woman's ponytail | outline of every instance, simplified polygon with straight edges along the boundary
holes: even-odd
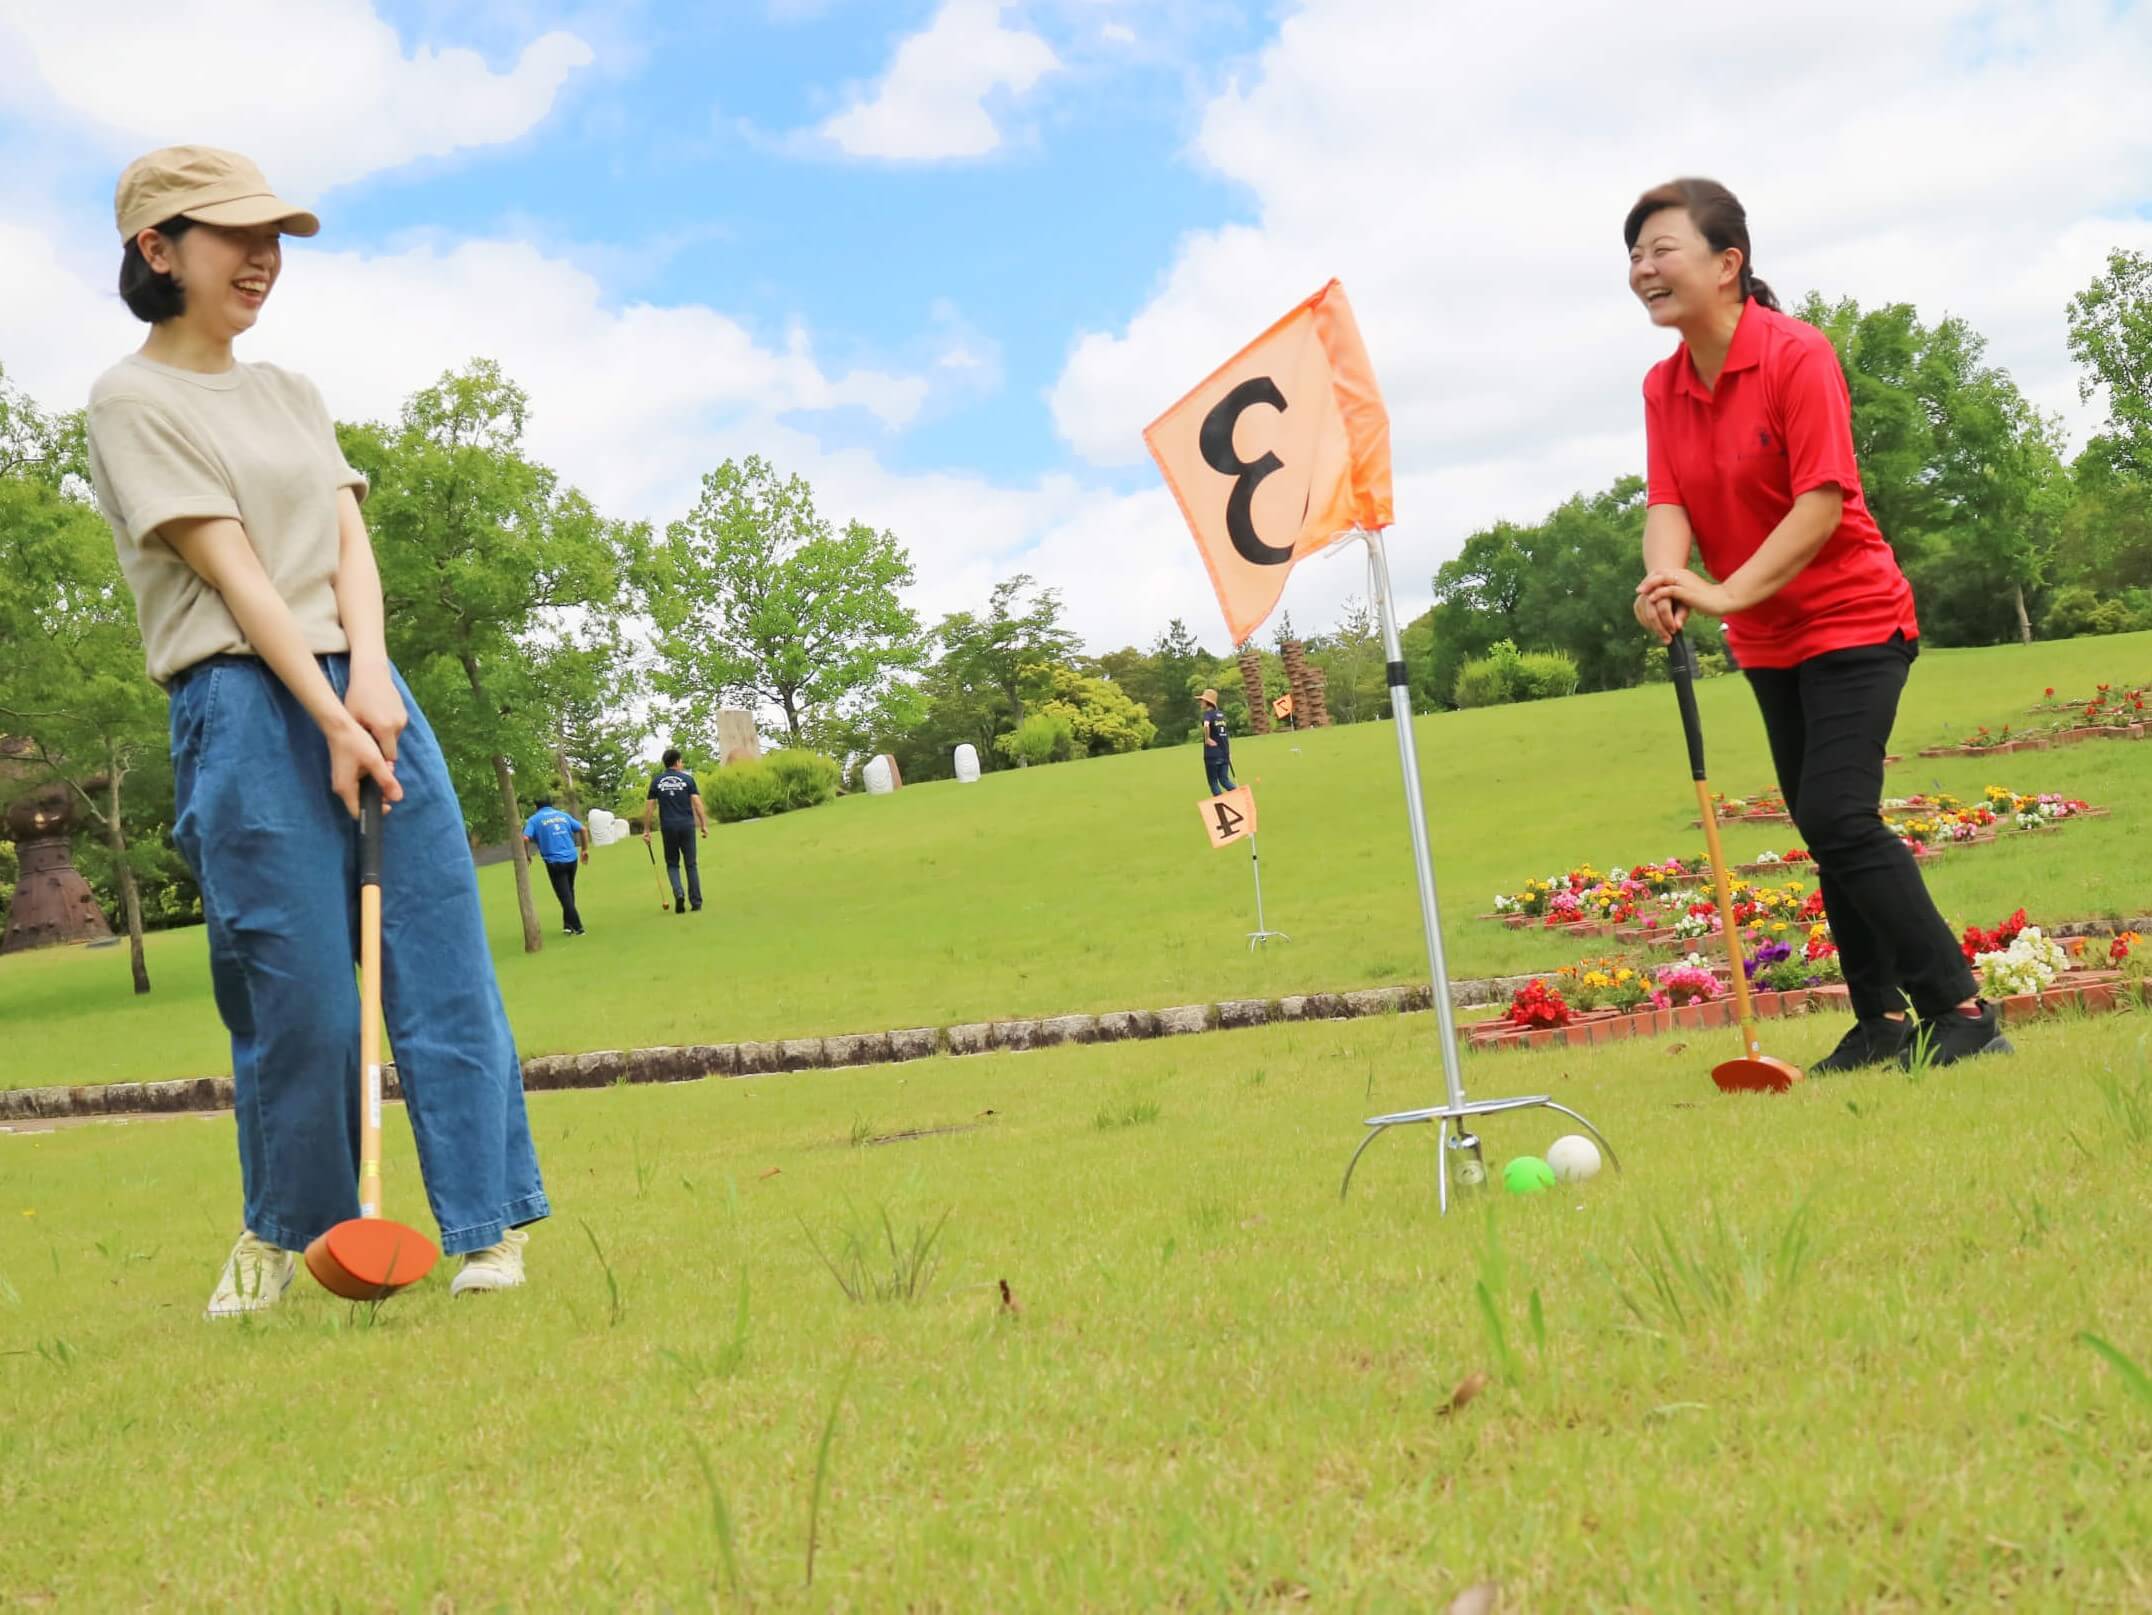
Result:
[[[1754,276],[1744,263],[1741,277],[1745,296],[1753,299],[1767,309],[1782,312],[1781,305],[1775,293],[1765,281]]]

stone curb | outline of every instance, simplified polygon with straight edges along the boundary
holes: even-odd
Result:
[[[768,1041],[596,1051],[530,1057],[522,1065],[524,1088],[532,1092],[680,1082],[902,1063],[941,1055],[960,1056],[1244,1029],[1276,1023],[1424,1012],[1432,1006],[1431,988],[1423,984],[1174,1006]],[[0,1122],[209,1111],[232,1108],[234,1083],[228,1075],[163,1081],[40,1087],[0,1091]],[[1505,1001],[1534,974],[1453,982],[1451,1000],[1461,1009]],[[385,1086],[389,1098],[401,1096],[392,1065]]]

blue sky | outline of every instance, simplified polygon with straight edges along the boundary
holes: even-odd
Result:
[[[112,296],[111,183],[130,156],[178,140],[239,146],[325,219],[320,239],[293,245],[278,291],[242,354],[306,371],[343,418],[381,418],[446,369],[490,356],[531,393],[529,447],[612,513],[662,522],[684,513],[704,471],[750,452],[811,479],[825,516],[890,528],[913,553],[922,616],[979,606],[996,580],[1022,569],[1058,589],[1094,649],[1150,640],[1175,615],[1222,649],[1221,619],[1190,539],[1139,443],[1144,423],[1298,299],[1336,275],[1349,290],[1390,408],[1398,483],[1392,562],[1408,612],[1426,601],[1434,568],[1478,525],[1542,512],[1639,467],[1641,374],[1666,348],[1627,294],[1617,224],[1637,191],[1676,172],[1716,174],[1748,202],[1759,270],[1790,299],[1807,290],[1966,316],[2033,399],[2080,436],[2101,410],[2078,399],[2062,309],[2118,245],[2152,252],[2152,19],[2101,0],[1811,0],[1800,29],[1688,0],[1637,11],[1576,0],[1495,9],[1402,0],[566,0],[287,0],[249,10],[218,0],[0,1],[0,368],[45,403],[68,408],[141,333]],[[1303,630],[1324,626],[1364,584],[1354,561],[1301,565],[1285,600]]]
[[[1120,326],[1141,306],[1182,232],[1253,216],[1253,197],[1187,156],[1201,86],[1243,66],[1271,32],[1264,7],[1207,6],[1140,46],[1121,46],[1068,26],[1052,42],[1067,65],[1010,117],[1002,146],[987,157],[931,164],[849,160],[795,139],[880,74],[900,40],[928,25],[937,4],[833,3],[819,6],[647,8],[617,66],[572,80],[549,119],[514,146],[366,179],[337,196],[339,235],[384,246],[410,230],[515,231],[601,266],[612,296],[674,302],[721,298],[768,341],[804,318],[828,363],[903,370],[959,328],[1000,361],[1002,388],[934,411],[888,450],[889,464],[906,470],[960,463],[996,477],[1029,477],[1054,468],[1062,454],[1043,395],[1064,363],[1070,331]],[[410,44],[426,43],[437,7],[408,3],[379,8]],[[496,26],[470,37],[497,70],[513,66],[518,30]],[[824,422],[825,437],[870,440],[875,424],[860,418]]]

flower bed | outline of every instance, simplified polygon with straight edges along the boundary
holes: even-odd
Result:
[[[1486,1022],[1471,1031],[1470,1048],[1560,1047],[1579,1048],[1683,1029],[1700,1030],[1732,1027],[1735,1007],[1728,997],[1678,1010],[1650,1008],[1633,1012],[1605,1012],[1576,1017],[1562,1028],[1531,1029]],[[2088,1013],[2110,1012],[2138,1003],[2152,1005],[2152,982],[2113,971],[2067,971],[2043,991],[1994,1000],[2004,1022],[2017,1022],[2073,1009]],[[1787,1018],[1814,1013],[1846,1013],[1849,1009],[1845,987],[1835,986],[1788,992],[1764,990],[1751,995],[1757,1019]]]
[[[1528,983],[1502,1015],[1468,1029],[1469,1047],[1584,1046],[1671,1030],[1730,1026],[1735,1018],[1730,975],[1724,964],[1693,951],[1656,967],[1613,958],[1584,961]],[[1982,995],[1997,1003],[2004,1017],[2020,1019],[2073,1006],[2096,1013],[2151,999],[2152,951],[2137,925],[2096,929],[2088,922],[2066,922],[2051,933],[2031,924],[2022,908],[1990,928],[1968,927],[1960,946],[1980,974]],[[1819,920],[1803,928],[1767,919],[1743,926],[1742,955],[1754,1012],[1759,1019],[1848,1009],[1848,996],[1827,922]]]
[[[1955,743],[1924,748],[1921,757],[1964,755],[1970,752],[2032,750],[2102,738],[2143,739],[2152,720],[2152,692],[2143,684],[2100,683],[2092,695],[2081,700],[2057,699],[2055,688],[2047,687],[2043,700],[2029,709],[2033,715],[2056,714],[2045,722],[2021,726],[2003,725],[1998,732],[1982,726]]]

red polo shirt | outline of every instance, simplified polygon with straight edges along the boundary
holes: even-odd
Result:
[[[1841,490],[1845,504],[1839,527],[1803,569],[1772,598],[1727,619],[1728,640],[1743,667],[1786,668],[1827,651],[1882,644],[1896,631],[1913,640],[1919,633],[1911,588],[1865,504],[1852,442],[1850,394],[1834,348],[1818,329],[1750,300],[1745,305],[1714,391],[1699,381],[1685,343],[1648,373],[1645,385],[1649,503],[1684,507],[1709,572],[1723,581],[1751,557],[1804,492],[1833,485]]]

